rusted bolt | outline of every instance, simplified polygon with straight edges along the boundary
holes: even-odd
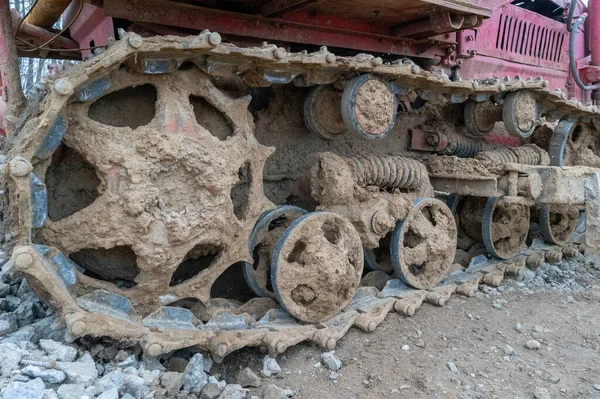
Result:
[[[336,56],[332,53],[328,53],[325,58],[327,63],[328,63],[332,64],[336,62]]]
[[[16,257],[15,262],[16,267],[20,270],[23,270],[28,268],[32,266],[34,261],[33,256],[29,253],[21,253]]]
[[[84,334],[87,328],[87,326],[85,322],[81,320],[77,320],[71,325],[70,330],[73,335],[78,336]]]
[[[277,48],[273,53],[274,57],[277,59],[283,59],[286,57],[287,53],[285,49],[281,47],[279,48]]]
[[[440,140],[438,135],[434,133],[428,135],[426,139],[427,144],[433,147],[437,147],[439,144]]]
[[[157,343],[154,343],[150,345],[147,350],[148,354],[153,357],[157,356],[162,352],[162,348],[161,345]]]
[[[373,58],[371,62],[372,66],[376,67],[382,65],[383,63],[383,61],[381,57],[375,57],[377,58]]]
[[[11,174],[15,177],[25,177],[30,173],[31,169],[31,168],[28,162],[24,160],[20,159],[13,162],[12,163],[10,168]]]
[[[69,95],[73,94],[74,90],[73,86],[69,80],[67,79],[58,79],[55,84],[54,88],[56,92],[62,95]]]
[[[130,46],[136,49],[140,48],[142,46],[143,40],[141,36],[137,35],[133,35],[128,38],[128,42]]]
[[[215,46],[220,44],[222,39],[220,34],[216,32],[213,32],[208,36],[208,40],[210,44]]]
[[[472,35],[467,35],[466,40],[468,42],[474,41],[474,36]]]

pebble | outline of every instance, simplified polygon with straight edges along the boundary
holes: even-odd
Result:
[[[541,345],[538,341],[534,340],[529,340],[525,345],[526,348],[532,350],[536,350],[540,348],[541,346]]]
[[[342,362],[334,355],[335,351],[329,351],[331,352],[326,352],[322,354],[321,355],[321,361],[329,370],[333,371],[337,371],[341,368],[342,364]]]
[[[501,309],[502,305],[498,303],[493,303],[492,306],[495,309]]]
[[[537,399],[551,399],[551,397],[547,389],[546,388],[536,387],[534,393],[534,398]]]
[[[515,326],[515,330],[520,333],[523,331],[523,325],[521,323],[517,323]]]
[[[261,373],[261,375],[268,378],[278,374],[282,371],[280,367],[275,358],[273,358],[267,355],[263,360],[263,368],[260,373]]]
[[[452,362],[448,362],[447,367],[448,365],[449,370],[453,373],[457,373],[457,366]]]
[[[248,390],[244,388],[237,384],[228,384],[218,397],[218,399],[245,399],[247,395]]]
[[[204,356],[200,353],[196,353],[190,360],[184,372],[184,382],[183,389],[186,394],[191,393],[197,395],[199,395],[203,388],[208,382],[208,377],[204,370]]]
[[[512,356],[516,356],[517,354],[517,352],[509,345],[505,345],[503,349],[505,355]]]
[[[329,376],[330,379],[333,380],[337,380],[339,377],[339,373],[335,371],[332,371]]]
[[[181,389],[184,382],[183,373],[177,372],[173,372],[169,371],[162,374],[160,378],[160,385],[165,388],[167,392],[172,393],[178,393]]]
[[[409,351],[410,348],[409,345],[403,345],[401,349],[405,351]]]
[[[4,389],[2,393],[4,398],[35,399],[43,399],[44,393],[45,385],[41,379],[37,379],[27,382],[12,382]]]
[[[599,391],[600,391],[600,384],[595,384],[594,386],[594,390],[595,389]]]
[[[283,399],[292,397],[296,393],[292,390],[286,389],[282,389],[274,385],[267,385],[263,391],[263,399]]]
[[[42,349],[49,355],[60,361],[70,362],[74,361],[77,355],[77,350],[74,348],[52,340],[46,339],[40,339],[39,344]]]
[[[62,371],[54,369],[43,369],[39,367],[30,365],[31,366],[27,366],[21,370],[21,373],[32,378],[40,378],[47,383],[51,383],[55,384],[63,382],[66,378],[66,374]]]
[[[200,399],[214,399],[218,398],[221,394],[222,390],[217,383],[214,383],[210,382],[204,386],[200,395]],[[223,389],[225,388],[224,386]]]
[[[261,383],[260,377],[255,374],[250,368],[246,367],[238,373],[237,378],[237,383],[244,387],[259,387]]]

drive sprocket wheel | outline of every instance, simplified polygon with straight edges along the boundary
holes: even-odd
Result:
[[[265,159],[273,152],[272,148],[260,145],[254,137],[252,117],[247,108],[251,97],[234,98],[217,88],[206,74],[196,67],[162,74],[145,74],[117,65],[76,88],[56,119],[66,121],[63,141],[52,159],[29,158],[38,176],[47,176],[50,214],[38,235],[46,246],[57,248],[68,258],[68,265],[74,265],[74,280],[70,290],[82,308],[92,312],[118,304],[132,320],[139,320],[160,308],[183,299],[195,299],[206,303],[210,300],[212,285],[233,263],[252,260],[247,248],[248,236],[258,216],[273,205],[263,194],[262,176]],[[99,183],[98,196],[85,206],[66,215],[57,213],[55,209],[65,209],[71,200],[67,185],[82,184],[67,174],[57,177],[77,157]],[[71,83],[66,78],[55,83],[56,90]],[[66,199],[66,204],[52,203]],[[149,97],[152,105],[145,108]],[[28,154],[21,147],[20,154]]]
[[[420,198],[413,201],[413,207],[407,217],[396,225],[391,238],[391,257],[395,272],[404,282],[418,289],[428,289],[434,287],[448,274],[456,252],[457,230],[454,216],[446,204],[439,200],[428,198]]]
[[[271,267],[271,279],[278,302],[291,314],[298,319],[307,322],[323,322],[334,316],[348,305],[359,285],[363,269],[363,250],[360,237],[351,223],[342,216],[326,212],[316,212],[302,216],[290,225],[278,242],[273,253],[273,263]]]

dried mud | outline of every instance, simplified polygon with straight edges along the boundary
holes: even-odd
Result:
[[[388,127],[392,121],[396,111],[393,106],[394,104],[394,94],[390,92],[385,84],[377,80],[369,80],[361,85],[356,95],[355,110],[358,122],[365,132],[376,135],[383,133]]]

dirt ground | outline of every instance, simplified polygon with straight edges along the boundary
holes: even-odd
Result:
[[[425,304],[411,319],[391,313],[374,333],[364,333],[354,328],[338,344],[335,353],[343,363],[336,380],[330,378],[331,371],[319,365],[322,349],[302,344],[288,350],[279,360],[284,376],[271,382],[283,388],[296,390],[298,398],[566,398],[600,398],[600,391],[593,386],[600,383],[600,288],[595,281],[582,293],[531,291],[518,287],[513,280],[504,284],[507,289],[504,294],[478,292],[475,298],[469,299],[453,296],[444,308]],[[260,371],[263,356],[256,350],[246,350],[226,363],[222,371],[225,375],[237,373],[239,368],[248,366]],[[527,349],[524,344],[533,339],[541,344],[540,349]],[[450,369],[448,362],[453,362],[457,369],[455,374]],[[263,385],[270,383],[263,378]],[[523,331],[517,331],[519,323]],[[546,389],[549,396],[543,396]]]

